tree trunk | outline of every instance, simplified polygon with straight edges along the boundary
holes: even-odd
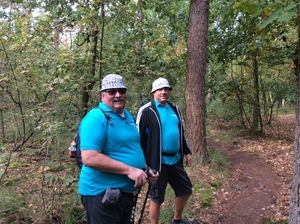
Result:
[[[136,65],[136,69],[135,73],[138,75],[135,78],[135,82],[139,83],[141,79],[140,73],[141,75],[140,66],[142,54],[142,39],[138,38],[135,43],[135,49],[136,59],[135,63]],[[142,35],[143,29],[142,31],[143,14],[141,5],[141,1],[137,0],[135,0],[137,7],[136,15],[137,29],[136,36],[141,37]],[[135,96],[135,100],[137,108],[138,108],[142,105],[142,101],[143,97],[142,98],[142,93],[140,93]]]
[[[83,111],[83,116],[85,116],[87,114],[88,110],[88,104],[90,97],[90,92],[93,88],[95,84],[95,80],[94,78],[96,74],[96,68],[97,49],[98,31],[98,27],[99,26],[95,25],[91,32],[90,43],[90,51],[91,57],[89,62],[90,64],[89,65],[90,67],[87,76],[86,84],[83,86],[82,105],[81,111]]]
[[[189,146],[196,157],[198,162],[202,163],[205,161],[206,153],[206,123],[205,125],[206,117],[205,92],[206,55],[207,49],[208,21],[209,15],[209,0],[190,0],[189,27],[187,45],[187,51],[186,96],[186,137]]]
[[[253,65],[253,106],[252,123],[251,128],[253,131],[257,131],[258,129],[259,123],[262,124],[258,121],[262,120],[260,118],[260,109],[259,90],[259,81],[258,66],[257,57],[255,56],[252,57]],[[261,129],[260,131],[262,131]]]
[[[241,84],[239,87],[238,85],[237,91],[238,105],[240,117],[240,121],[242,126],[244,127],[245,125],[243,113],[244,112],[243,107],[243,87]],[[243,66],[240,66],[240,78],[242,81],[243,67]],[[231,70],[233,73],[233,68]],[[232,68],[232,64],[231,62],[231,66]]]
[[[95,84],[97,75],[96,74],[97,54],[98,35],[99,35],[98,17],[95,16],[92,21],[89,41],[90,45],[89,50],[90,54],[89,63],[89,69],[85,85],[83,87],[83,93],[82,98],[81,111],[83,112],[82,117],[83,117],[87,114],[88,110],[88,105],[90,98],[90,92],[93,88]],[[94,10],[98,12],[100,8],[101,4],[101,2],[100,2],[96,5]]]
[[[104,63],[102,63],[103,55],[103,48],[104,34],[105,22],[105,18],[104,1],[101,1],[101,16],[102,20],[101,27],[100,41],[99,58],[99,80],[102,80],[103,76],[104,76],[103,71],[103,67]],[[101,89],[101,81],[99,81],[99,89]],[[99,101],[101,101],[101,94],[99,94]]]
[[[298,46],[296,70],[297,80],[297,94],[296,117],[295,127],[294,140],[294,148],[293,167],[293,171],[294,173],[292,183],[292,187],[290,201],[289,224],[300,224],[300,169],[299,145],[300,143],[300,107],[299,109],[300,103],[300,83],[299,79],[300,75],[300,69],[299,71],[300,65],[300,60],[299,62],[300,54],[299,52],[300,46],[300,5],[298,5]],[[300,3],[300,0],[297,1]]]

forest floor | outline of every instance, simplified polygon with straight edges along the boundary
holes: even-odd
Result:
[[[271,125],[265,126],[264,130],[264,134],[255,135],[247,133],[239,134],[233,138],[232,142],[228,143],[224,143],[217,139],[207,139],[207,146],[209,150],[213,150],[220,153],[227,160],[227,165],[223,167],[223,172],[222,184],[220,188],[214,191],[212,200],[209,207],[201,209],[195,191],[186,207],[190,215],[200,223],[213,224],[252,224],[287,223],[289,213],[290,195],[292,175],[292,170],[293,138],[295,123],[295,115],[283,115],[276,118]],[[216,180],[220,174],[211,173],[208,167],[198,166],[196,164],[193,170],[187,170],[193,183],[202,182],[211,182]],[[213,132],[225,132],[233,127],[218,124]],[[142,223],[149,223],[146,211]],[[167,202],[167,206],[171,206],[172,202]]]
[[[189,219],[194,219],[203,224],[272,224],[287,223],[289,212],[293,159],[293,150],[295,119],[295,115],[282,115],[277,117],[272,121],[272,125],[265,125],[263,133],[255,134],[237,131],[229,141],[222,140],[222,134],[234,133],[235,128],[229,124],[221,123],[209,124],[209,134],[207,140],[207,148],[222,155],[226,160],[226,165],[214,166],[213,161],[204,165],[195,163],[190,167],[185,168],[194,186],[192,194],[185,209],[184,216]],[[32,149],[31,154],[17,153],[8,170],[3,180],[2,191],[4,192],[5,186],[11,186],[15,198],[9,199],[9,205],[18,204],[18,195],[25,199],[22,217],[20,213],[0,219],[0,224],[18,224],[22,223],[47,224],[62,224],[63,214],[58,212],[66,212],[68,208],[64,207],[67,200],[78,196],[77,187],[72,187],[78,183],[78,171],[74,172],[75,162],[65,155],[61,156],[62,160],[49,167],[44,167],[45,160],[43,151]],[[167,189],[166,201],[162,205],[161,220],[161,224],[170,223],[173,211],[173,197]],[[136,224],[139,219],[145,198],[146,186],[139,196],[136,212]],[[148,212],[149,198],[148,199],[141,224],[150,224]],[[52,209],[51,216],[44,217],[40,215],[43,209]],[[79,211],[84,212],[81,204],[76,207]],[[207,198],[207,192],[211,193]],[[86,223],[84,221],[75,223]]]

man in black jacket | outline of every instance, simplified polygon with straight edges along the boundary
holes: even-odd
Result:
[[[174,217],[172,221],[173,224],[178,223],[182,224],[189,223],[198,223],[193,221],[191,222],[182,218],[182,213],[188,199],[192,193],[192,184],[183,166],[184,154],[186,157],[186,165],[191,167],[192,161],[191,152],[187,145],[183,131],[183,127],[180,114],[178,107],[168,101],[169,96],[172,89],[169,84],[168,80],[164,78],[159,78],[153,82],[151,91],[153,98],[150,102],[144,105],[139,109],[136,120],[140,135],[140,141],[146,160],[147,165],[153,169],[157,170],[160,174],[157,182],[151,186],[150,194],[151,200],[149,211],[151,224],[159,224],[160,208],[164,200],[167,184],[169,183],[175,193],[175,210]]]

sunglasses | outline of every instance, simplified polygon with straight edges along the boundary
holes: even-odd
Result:
[[[109,89],[104,92],[108,93],[110,95],[115,95],[118,91],[119,93],[120,94],[125,94],[127,89]]]

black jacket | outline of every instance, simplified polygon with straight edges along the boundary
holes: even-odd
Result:
[[[137,114],[136,121],[140,134],[140,141],[145,157],[147,165],[153,169],[155,169],[160,172],[161,170],[161,145],[162,147],[161,138],[161,133],[162,129],[161,127],[161,123],[158,112],[153,99],[151,101],[140,108]],[[178,117],[179,123],[178,127],[180,135],[180,141],[181,161],[183,164],[183,156],[187,154],[192,154],[190,149],[188,148],[184,134],[180,113],[178,107],[169,102],[168,103]]]

